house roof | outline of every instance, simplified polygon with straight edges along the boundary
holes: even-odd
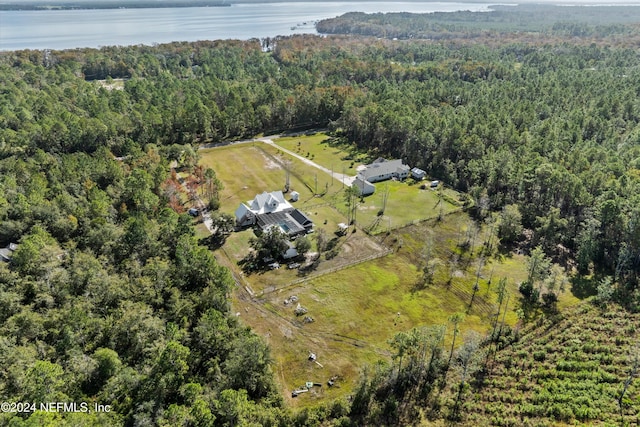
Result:
[[[415,166],[412,170],[411,168],[411,173],[419,175],[426,175],[426,172],[423,170],[416,167]]]
[[[237,220],[240,220],[245,217],[247,213],[251,211],[249,207],[245,204],[241,203],[237,209],[236,208],[235,215]]]
[[[266,229],[272,226],[278,226],[286,233],[290,235],[298,234],[304,232],[305,228],[292,217],[289,212],[274,212],[257,216],[257,223],[262,229]]]
[[[297,209],[294,210],[290,212],[290,214],[298,223],[304,227],[311,226],[313,225],[313,221],[307,216],[304,213]]]
[[[362,176],[358,175],[359,176],[356,176],[351,186],[355,186],[362,190],[363,189],[367,187],[371,187],[375,188],[375,185],[365,180]]]
[[[352,184],[352,187],[356,187],[358,190],[360,195],[366,195],[373,194],[375,191],[375,185],[363,179],[359,176],[357,176],[354,180]]]
[[[377,159],[373,164],[367,165],[365,169],[359,172],[359,176],[364,180],[368,180],[373,177],[376,177],[391,174],[409,171],[409,166],[403,164],[402,159],[398,159],[383,161],[378,161],[381,159]]]
[[[247,203],[252,211],[257,214],[260,214],[274,212],[278,212],[293,208],[285,199],[282,191],[275,191],[270,193],[264,192],[259,194],[251,201]]]
[[[7,247],[5,248],[0,248],[0,260],[6,262],[10,262],[11,259],[14,251],[17,249],[17,245],[12,243]]]

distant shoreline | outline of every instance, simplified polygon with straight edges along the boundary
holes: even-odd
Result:
[[[122,9],[177,8],[202,7],[228,7],[239,4],[299,3],[313,3],[313,0],[302,1],[298,0],[49,0],[28,0],[17,2],[9,0],[4,1],[0,0],[0,11],[23,11],[85,10]],[[410,3],[436,3],[440,0],[401,0]],[[452,3],[462,2],[467,3],[488,3],[484,0],[456,0]],[[351,3],[366,2],[384,2],[388,0],[350,0]],[[345,0],[322,0],[328,2],[342,2]]]
[[[86,1],[81,0],[77,1],[71,1],[47,3],[36,2],[14,3],[0,3],[0,11],[18,11],[75,10],[131,9],[167,8],[190,7],[228,7],[232,5],[226,1],[210,0],[189,0],[185,1],[165,0],[156,1],[152,0],[132,1],[123,1],[119,0],[111,1]]]
[[[90,10],[113,9],[147,9],[205,7],[228,7],[235,5],[281,3],[314,3],[314,0],[195,0],[49,0],[4,0],[0,0],[0,11],[21,11]],[[592,0],[580,1],[562,0],[558,1],[550,0],[514,0],[513,5],[539,4],[546,5],[577,6],[634,6],[638,5],[635,1],[629,0]],[[438,3],[440,0],[401,0],[408,3]],[[487,3],[486,0],[454,0],[453,3],[461,2],[468,3]],[[384,2],[388,0],[350,0],[351,3],[366,2]],[[342,2],[345,0],[322,0],[326,2]],[[496,2],[497,5],[505,2]]]

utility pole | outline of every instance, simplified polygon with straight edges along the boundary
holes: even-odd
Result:
[[[285,171],[285,191],[283,192],[287,193],[289,191],[290,187],[290,165],[289,161],[285,161],[284,163]]]
[[[389,190],[388,183],[385,187],[385,189],[382,195],[382,209],[381,209],[383,213],[386,211],[386,206],[389,194]]]

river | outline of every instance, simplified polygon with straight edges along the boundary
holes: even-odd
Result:
[[[139,9],[7,11],[0,11],[0,50],[41,49],[66,49],[115,45],[128,45],[164,43],[175,41],[195,41],[199,40],[264,38],[299,33],[315,33],[314,21],[338,16],[348,12],[357,11],[370,13],[379,12],[406,12],[421,13],[458,10],[487,11],[491,3],[419,2],[346,2],[313,2],[242,4],[234,4],[229,7],[202,7]]]

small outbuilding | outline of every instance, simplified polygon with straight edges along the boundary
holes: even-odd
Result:
[[[411,175],[414,179],[419,180],[423,180],[426,176],[426,172],[423,170],[416,167],[415,167],[411,169]]]
[[[12,256],[14,252],[18,247],[18,245],[13,243],[11,243],[5,248],[0,248],[0,261],[9,262],[11,261]]]
[[[300,194],[296,191],[292,191],[290,194],[290,201],[295,202],[297,202],[299,199]]]
[[[375,185],[368,181],[363,179],[358,175],[353,182],[352,187],[356,188],[360,196],[365,196],[373,194],[375,191]]]
[[[347,224],[343,223],[339,223],[338,226],[338,233],[342,235],[346,234],[348,230],[349,226]]]
[[[430,187],[433,189],[437,188],[440,184],[440,181],[438,180],[433,180],[432,182],[431,180]]]

